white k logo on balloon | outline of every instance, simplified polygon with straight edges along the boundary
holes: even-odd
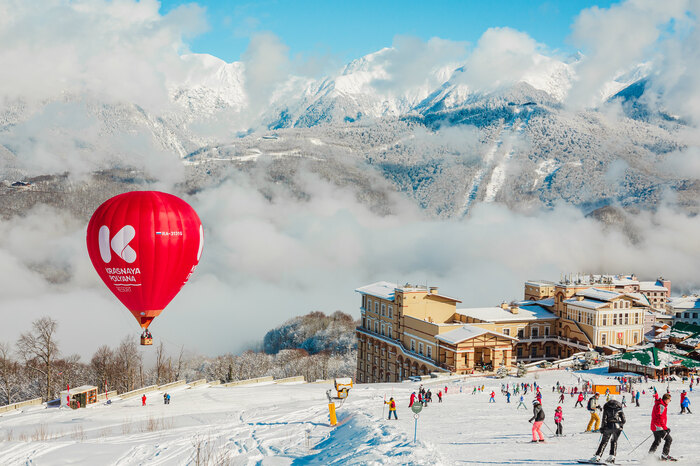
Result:
[[[133,263],[137,257],[136,251],[128,245],[135,238],[136,234],[134,227],[130,225],[126,225],[120,230],[110,239],[110,231],[107,226],[103,226],[99,229],[98,236],[99,250],[103,262],[108,263],[111,261],[111,252],[114,251],[114,253],[128,263]]]

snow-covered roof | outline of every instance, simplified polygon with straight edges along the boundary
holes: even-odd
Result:
[[[667,352],[653,347],[642,350],[629,352],[625,353],[617,358],[625,362],[658,369],[662,369],[671,366],[684,366],[690,368],[695,368],[700,367],[700,362],[687,358],[681,355]]]
[[[554,282],[546,280],[528,280],[524,283],[527,285],[540,286],[554,286],[555,284]]]
[[[658,291],[665,292],[668,290],[662,285],[660,285],[658,281],[654,282],[650,281],[640,281],[639,283],[641,292],[642,291]]]
[[[444,333],[435,336],[436,339],[451,344],[456,344],[479,336],[487,333],[500,336],[511,340],[515,340],[517,339],[498,332],[492,331],[468,324],[457,329]]]
[[[639,283],[638,281],[629,277],[618,277],[612,279],[612,284],[616,286],[638,285]]]
[[[676,310],[695,309],[700,309],[700,296],[694,295],[695,296],[676,297],[669,298],[668,305],[672,308]]]
[[[648,299],[644,294],[640,293],[626,293],[626,295],[632,297],[635,301],[638,304],[647,307],[651,306]]]
[[[581,296],[601,301],[610,301],[624,296],[623,294],[613,291],[604,290],[597,288],[587,288],[589,289],[582,290],[576,293],[577,296]]]
[[[595,300],[586,299],[582,300],[572,299],[564,300],[564,302],[569,305],[574,305],[590,309],[597,309],[608,305],[608,302],[606,302]]]
[[[359,293],[369,295],[383,299],[393,301],[395,296],[395,289],[398,288],[397,284],[384,281],[380,281],[375,283],[358,288],[355,291]]]
[[[543,307],[532,302],[524,302],[529,304],[518,305],[518,311],[515,315],[509,310],[498,307],[473,308],[457,309],[457,313],[480,320],[490,322],[501,322],[546,319],[553,319],[557,316]]]

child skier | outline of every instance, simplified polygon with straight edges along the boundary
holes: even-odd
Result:
[[[541,405],[537,400],[533,400],[533,415],[528,422],[533,423],[532,430],[532,442],[544,442],[545,440],[543,433],[541,431],[541,427],[544,421],[545,417],[544,411]]]
[[[518,409],[520,408],[521,405],[524,409],[528,409],[527,408],[524,402],[524,398],[522,394],[520,397],[518,406],[515,408]]]
[[[395,420],[398,420],[396,412],[396,404],[392,396],[389,401],[384,403],[389,405],[389,409],[388,420],[391,420],[391,418],[392,412]]]
[[[686,395],[683,400],[681,408],[681,414],[685,412],[685,413],[692,414],[692,413],[689,408],[690,402],[690,400],[687,395]]]
[[[583,407],[582,402],[583,404],[584,397],[583,393],[579,393],[577,400],[574,407],[581,406],[579,407]]]
[[[493,390],[490,395],[489,403],[495,403],[495,393]]]
[[[563,418],[563,411],[561,406],[558,406],[555,411],[554,417],[554,421],[556,425],[556,436],[562,436],[563,434],[563,424],[562,426]]]

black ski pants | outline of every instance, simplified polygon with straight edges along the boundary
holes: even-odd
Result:
[[[597,450],[596,455],[600,457],[603,453],[608,442],[610,441],[610,455],[616,456],[617,444],[622,429],[603,429],[601,441]]]
[[[670,429],[664,430],[654,431],[654,440],[650,448],[649,453],[654,453],[663,439],[665,441],[662,452],[665,456],[669,454],[672,441],[672,438],[670,434]]]
[[[563,426],[561,422],[557,422],[556,425],[556,435],[563,435]]]

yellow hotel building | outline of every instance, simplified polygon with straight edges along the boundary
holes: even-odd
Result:
[[[640,291],[632,291],[627,280],[617,285],[606,278],[583,283],[563,280],[559,283],[540,281],[525,282],[525,300],[493,307],[457,309],[460,300],[438,293],[438,287],[430,287],[378,282],[355,289],[361,296],[361,325],[355,330],[358,341],[357,382],[394,382],[433,372],[469,373],[484,368],[512,367],[515,361],[554,360],[585,350],[613,345],[630,346],[643,342],[644,314],[651,306],[650,302]]]

